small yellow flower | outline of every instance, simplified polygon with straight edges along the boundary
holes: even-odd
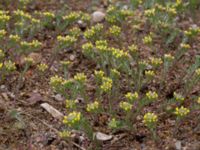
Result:
[[[148,63],[144,60],[140,61],[139,62],[139,66],[141,69],[145,69],[148,65]]]
[[[59,136],[62,138],[67,138],[71,137],[71,134],[73,134],[69,131],[63,131],[59,133]]]
[[[200,68],[199,68],[195,70],[196,75],[199,77],[200,77]]]
[[[164,58],[166,61],[170,62],[174,60],[174,56],[173,56],[170,54],[166,54],[165,53]]]
[[[57,36],[57,40],[59,44],[59,45],[61,48],[65,47],[63,48],[68,47],[75,43],[77,40],[74,36],[68,36],[70,35],[64,36],[59,36],[61,35]]]
[[[20,41],[21,39],[19,35],[12,35],[12,33],[9,37],[10,41],[16,43]]]
[[[151,36],[152,35],[148,35],[143,38],[143,43],[146,44],[152,44],[153,40]]]
[[[150,100],[156,100],[158,98],[158,94],[155,92],[150,91],[146,93],[146,97]]]
[[[163,63],[162,59],[160,58],[152,58],[154,57],[150,58],[150,61],[153,66],[158,67]]]
[[[146,12],[144,13],[146,17],[150,17],[155,15],[155,8],[150,9],[144,11]]]
[[[70,65],[72,63],[69,61],[60,61],[60,62],[63,66],[67,66],[66,67]]]
[[[64,80],[63,78],[56,75],[50,78],[50,84],[53,88],[57,88],[58,86],[62,85],[62,84]]]
[[[112,78],[119,78],[120,76],[120,72],[115,69],[111,69],[111,73],[110,73]]]
[[[30,64],[30,65],[34,63],[34,62],[33,58],[29,57],[25,57],[24,60],[24,61],[26,64]]]
[[[183,117],[187,115],[190,111],[190,110],[182,106],[180,108],[176,107],[175,112],[175,114],[179,117]]]
[[[87,108],[85,109],[89,112],[93,112],[96,111],[99,107],[99,102],[97,101],[94,102],[89,104],[87,104]]]
[[[128,47],[128,49],[130,53],[132,56],[136,54],[138,51],[138,46],[134,44],[132,44],[132,45]]]
[[[189,44],[181,43],[180,46],[182,49],[190,49],[191,47]]]
[[[120,105],[120,108],[127,112],[128,110],[129,112],[132,108],[132,104],[131,104],[127,102],[120,102],[119,107]]]
[[[70,22],[71,23],[77,20],[78,18],[79,20],[80,14],[79,12],[71,12],[71,13],[65,16],[63,16],[63,20],[66,21]]]
[[[3,65],[3,63],[0,63],[0,71],[2,69]]]
[[[175,101],[179,101],[183,102],[185,99],[182,95],[175,92],[173,94],[175,99],[177,100]]]
[[[152,70],[146,70],[145,72],[145,76],[149,79],[151,79],[155,76],[155,72]]]
[[[90,56],[94,51],[94,47],[92,43],[90,42],[88,43],[86,43],[82,45],[83,54],[87,56]]]
[[[76,124],[80,122],[81,118],[81,113],[79,112],[74,111],[70,113],[66,116],[64,116],[63,123],[69,126],[70,127],[71,127]]]
[[[143,118],[143,121],[146,126],[148,126],[154,124],[158,121],[158,119],[157,115],[156,115],[153,113],[152,113],[149,112],[145,114]]]
[[[199,105],[200,103],[200,97],[198,97],[197,102]]]
[[[3,39],[5,36],[7,32],[3,29],[4,30],[0,30],[0,39]]]
[[[102,85],[100,87],[103,92],[108,92],[112,89],[112,85],[113,83],[112,79],[111,79],[107,77],[103,77],[102,80]]]
[[[128,92],[125,96],[128,101],[132,103],[133,102],[139,98],[139,96],[137,92],[133,92],[135,93]]]
[[[10,72],[16,70],[16,66],[15,63],[10,60],[9,60],[5,62],[4,63],[5,69]]]
[[[37,65],[38,70],[42,72],[46,71],[48,69],[48,65],[44,63],[40,63],[42,64]]]
[[[114,118],[112,118],[108,124],[109,128],[114,129],[118,127],[119,122]]]
[[[105,73],[101,70],[97,71],[96,69],[94,73],[94,74],[96,78],[101,79],[104,77]]]
[[[74,76],[74,80],[78,81],[76,82],[81,82],[82,83],[86,82],[87,78],[85,74],[83,73],[78,73]]]
[[[55,17],[54,13],[50,12],[44,12],[42,13],[45,17],[50,18],[54,18]]]
[[[109,28],[109,33],[114,36],[119,36],[121,32],[121,28],[115,25],[113,25],[113,26]]]
[[[0,60],[4,58],[5,56],[4,52],[2,52],[4,51],[0,49]]]
[[[67,98],[66,103],[66,107],[67,109],[71,109],[75,107],[77,102],[78,101],[72,100],[68,100]]]

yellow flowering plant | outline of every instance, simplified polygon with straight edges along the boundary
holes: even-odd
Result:
[[[69,61],[62,61],[59,63],[61,63],[63,70],[64,74],[64,78],[67,79],[68,79],[69,75],[68,76],[68,71],[69,65],[72,63]]]
[[[88,98],[86,92],[86,86],[87,78],[85,74],[83,73],[77,73],[74,77],[75,84],[73,89],[73,93],[76,94],[73,96],[77,96],[72,98],[76,98],[78,95],[79,93],[81,97],[84,98],[85,101],[88,101]]]
[[[156,115],[153,113],[148,112],[148,113],[145,114],[143,118],[143,122],[151,132],[152,136],[154,140],[157,140],[156,129],[156,123],[158,122],[158,118],[157,115]]]

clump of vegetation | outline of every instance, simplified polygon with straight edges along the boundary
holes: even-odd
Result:
[[[200,4],[198,0],[192,0],[187,2],[180,0],[173,1],[153,0],[144,1],[140,0],[130,0],[129,2],[115,1],[104,2],[105,8],[105,15],[102,21],[96,22],[92,20],[94,16],[82,11],[73,11],[67,6],[62,6],[62,9],[42,10],[32,11],[38,4],[31,0],[18,0],[13,3],[13,8],[9,7],[11,0],[0,4],[0,83],[6,87],[2,86],[1,89],[8,89],[16,95],[15,101],[24,102],[23,98],[30,94],[25,94],[31,87],[31,91],[39,91],[49,98],[59,96],[57,99],[65,99],[65,108],[62,102],[51,102],[58,104],[63,114],[62,125],[59,124],[59,136],[66,141],[72,141],[82,134],[91,144],[99,148],[102,144],[96,136],[100,131],[113,136],[119,132],[124,132],[130,137],[135,137],[145,130],[145,138],[151,140],[151,136],[155,143],[160,142],[165,135],[171,139],[177,138],[180,126],[187,131],[195,126],[195,130],[199,128],[200,117],[195,119],[194,115],[199,115],[200,101],[199,94],[200,72],[200,57],[198,51],[200,30],[199,26],[191,22],[195,22],[195,15],[194,11],[197,10]],[[41,98],[37,95],[31,104],[35,106]],[[48,90],[39,88],[47,83]],[[189,22],[188,24],[181,25],[184,22]],[[4,93],[3,97],[9,99]],[[13,104],[8,106],[16,107]],[[166,125],[168,129],[163,129]],[[152,134],[149,137],[147,133]],[[36,86],[36,90],[32,89]],[[174,120],[174,124],[170,124]]]

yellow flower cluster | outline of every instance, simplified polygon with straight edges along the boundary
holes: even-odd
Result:
[[[8,13],[4,11],[2,11],[0,9],[0,25],[5,25],[10,19],[10,16],[6,14]],[[0,26],[0,27],[1,27],[2,26]]]
[[[0,39],[3,39],[5,36],[7,32],[3,29],[1,30],[0,31]]]
[[[96,69],[94,73],[96,78],[101,79],[104,77],[105,73],[101,70],[97,71]]]
[[[12,35],[12,33],[9,37],[10,41],[16,43],[18,43],[21,39],[19,35]]]
[[[139,62],[139,66],[141,69],[145,69],[148,65],[148,63],[144,60],[140,61]]]
[[[173,94],[176,101],[178,101],[183,102],[185,99],[182,95],[175,92]]]
[[[50,85],[54,88],[58,87],[59,86],[63,83],[64,79],[63,78],[56,75],[50,78]]]
[[[16,10],[13,12],[15,16],[19,18],[20,19],[25,20],[23,19],[27,20],[31,20],[32,16],[31,18],[31,15],[23,11],[18,9],[19,10]]]
[[[145,76],[150,79],[151,79],[155,76],[155,72],[152,70],[146,70],[145,72]]]
[[[64,18],[63,19],[64,21],[73,22],[78,20],[80,16],[80,12],[71,12],[67,15],[62,17]]]
[[[72,87],[74,83],[74,80],[73,79],[69,79],[67,80],[63,80],[62,85],[66,88],[68,89]]]
[[[187,115],[190,111],[190,110],[182,106],[179,108],[177,107],[175,111],[175,114],[179,117],[183,117]]]
[[[192,47],[190,45],[185,43],[181,43],[180,46],[182,49],[190,49]]]
[[[0,62],[2,58],[3,59],[5,56],[5,54],[1,48],[0,51]]]
[[[199,77],[200,77],[200,68],[199,68],[195,70],[196,75]]]
[[[134,44],[130,45],[128,48],[129,52],[132,56],[136,54],[138,50],[138,46]]]
[[[73,27],[73,28],[69,30],[69,34],[72,36],[76,37],[76,38],[80,36],[81,32],[80,28],[76,27]]]
[[[39,19],[31,18],[31,22],[33,25],[33,27],[39,25],[40,25],[41,21]]]
[[[81,20],[85,22],[89,22],[91,20],[91,16],[90,15],[86,13],[82,13]]]
[[[16,66],[15,63],[10,60],[6,61],[5,60],[4,65],[6,70],[10,72],[11,71],[12,71],[16,70]]]
[[[103,46],[107,47],[108,45],[108,44],[106,40],[97,40],[95,43],[96,47]]]
[[[166,54],[165,53],[164,58],[166,61],[170,62],[174,60],[174,56],[173,56],[170,54]]]
[[[154,91],[155,92],[150,91],[146,93],[146,95],[147,99],[152,100],[156,100],[158,98],[158,94]]]
[[[29,57],[25,57],[24,60],[25,63],[30,65],[34,63],[34,62],[33,58]]]
[[[79,112],[74,111],[70,113],[66,116],[64,116],[63,123],[69,126],[70,127],[71,127],[76,124],[80,122],[81,118],[81,113]]]
[[[199,105],[200,103],[200,97],[198,97],[197,102]]]
[[[145,14],[146,17],[151,17],[155,15],[155,8],[151,8],[153,9],[149,9],[145,10],[144,14]]]
[[[162,59],[160,58],[156,58],[152,57],[151,59],[150,57],[150,62],[153,66],[158,67],[163,63]]]
[[[57,36],[57,40],[59,43],[59,44],[61,47],[66,46],[68,47],[69,46],[76,42],[77,40],[75,37],[67,35],[68,36]]]
[[[153,113],[152,113],[149,112],[145,114],[143,118],[143,121],[146,126],[148,126],[154,124],[158,121],[158,119],[157,115],[156,115]]]
[[[118,127],[118,121],[114,118],[112,118],[108,124],[109,128],[112,128],[113,129]]]
[[[3,63],[0,63],[0,71],[2,69],[3,65]]]
[[[137,92],[131,93],[132,92],[128,92],[125,96],[128,101],[132,103],[133,102],[137,99],[139,98],[139,96]]]
[[[99,107],[99,102],[97,101],[94,102],[89,104],[87,104],[87,106],[86,110],[89,112],[96,111]]]
[[[95,38],[95,35],[96,37],[98,33],[99,34],[103,29],[103,25],[102,24],[98,24],[96,25],[91,27],[91,29],[88,29],[88,30],[84,32],[84,36],[86,39],[90,39]]]
[[[37,40],[33,40],[32,42],[22,41],[21,40],[20,44],[23,50],[24,49],[25,50],[30,49],[34,49],[38,48],[42,46],[42,43]]]
[[[75,107],[77,102],[78,101],[72,100],[68,100],[67,98],[66,103],[66,107],[67,109],[71,109]]]
[[[55,14],[51,12],[44,12],[41,14],[45,17],[50,18],[55,18]]]
[[[87,78],[85,74],[83,73],[78,73],[74,76],[74,80],[76,80],[78,82],[82,83],[86,82]]]
[[[114,36],[119,36],[121,32],[121,28],[115,25],[113,25],[113,26],[109,28],[109,33]]]
[[[184,31],[184,34],[190,37],[195,36],[200,33],[200,28],[193,28],[191,26],[188,30]]]
[[[115,69],[111,69],[111,72],[110,73],[113,78],[119,78],[120,76],[120,72]]]
[[[37,65],[38,70],[42,72],[46,71],[48,69],[48,65],[44,63],[39,63],[41,64]]]
[[[152,44],[153,39],[152,39],[151,35],[148,35],[143,38],[143,43],[146,44]]]
[[[67,138],[71,137],[71,134],[73,134],[69,131],[63,131],[59,133],[59,136],[62,138]]]
[[[90,42],[88,43],[86,43],[82,45],[83,54],[87,56],[91,56],[90,55],[93,51],[94,47],[92,43]]]
[[[107,77],[103,77],[102,80],[102,85],[100,87],[103,92],[108,92],[112,89],[112,85],[113,83],[112,79],[111,79]]]
[[[94,73],[95,79],[97,84],[100,85],[105,74],[102,70],[97,71],[96,69]]]
[[[113,58],[114,57],[117,59],[123,59],[127,60],[128,58],[128,53],[123,51],[124,50],[121,50],[114,48],[109,49],[112,51]]]
[[[66,66],[66,67],[70,65],[72,63],[69,61],[60,61],[61,65]]]
[[[129,112],[132,108],[132,104],[131,104],[128,102],[120,102],[119,107],[120,105],[120,108],[127,112],[128,110]]]

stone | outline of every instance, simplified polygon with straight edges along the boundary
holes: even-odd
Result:
[[[100,11],[96,11],[94,12],[93,12],[92,16],[92,20],[94,23],[98,23],[103,21],[104,20],[106,15],[104,15],[106,14]]]

